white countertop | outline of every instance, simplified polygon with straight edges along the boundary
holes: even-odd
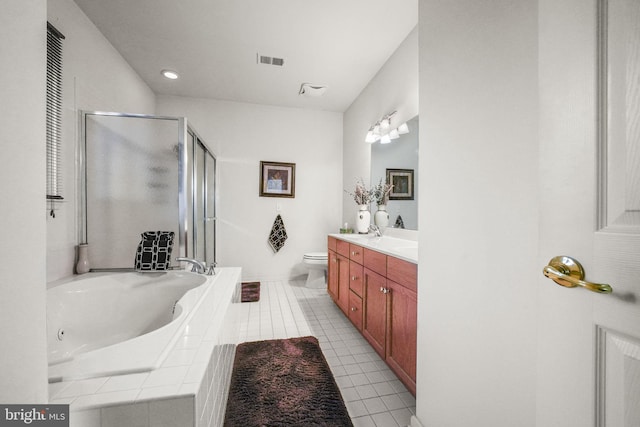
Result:
[[[329,234],[335,238],[352,243],[389,255],[396,257],[415,264],[418,264],[418,241],[387,236],[377,237],[373,234]]]

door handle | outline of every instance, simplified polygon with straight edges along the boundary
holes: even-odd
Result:
[[[612,286],[605,284],[599,284],[590,282],[583,280],[585,276],[584,269],[578,261],[568,256],[556,256],[550,260],[547,266],[543,268],[543,273],[546,277],[551,279],[558,284],[562,286],[571,288],[579,286],[594,292],[607,294],[613,292]]]

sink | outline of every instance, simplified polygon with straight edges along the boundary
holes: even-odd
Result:
[[[390,255],[405,258],[417,263],[418,251],[418,242],[406,239],[388,236],[375,236],[375,234],[340,234],[340,239],[372,249]]]

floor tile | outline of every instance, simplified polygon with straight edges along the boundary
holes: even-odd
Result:
[[[262,283],[260,302],[242,304],[240,318],[240,342],[311,335],[316,337],[335,378],[355,427],[403,427],[409,425],[411,416],[415,413],[415,399],[406,388],[329,297],[326,290],[308,289],[304,287],[304,281],[271,281]]]

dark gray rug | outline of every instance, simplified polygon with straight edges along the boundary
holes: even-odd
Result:
[[[353,426],[338,387],[319,346],[317,338],[305,337],[244,343],[237,346],[224,425],[228,427],[289,426],[348,427]]]

